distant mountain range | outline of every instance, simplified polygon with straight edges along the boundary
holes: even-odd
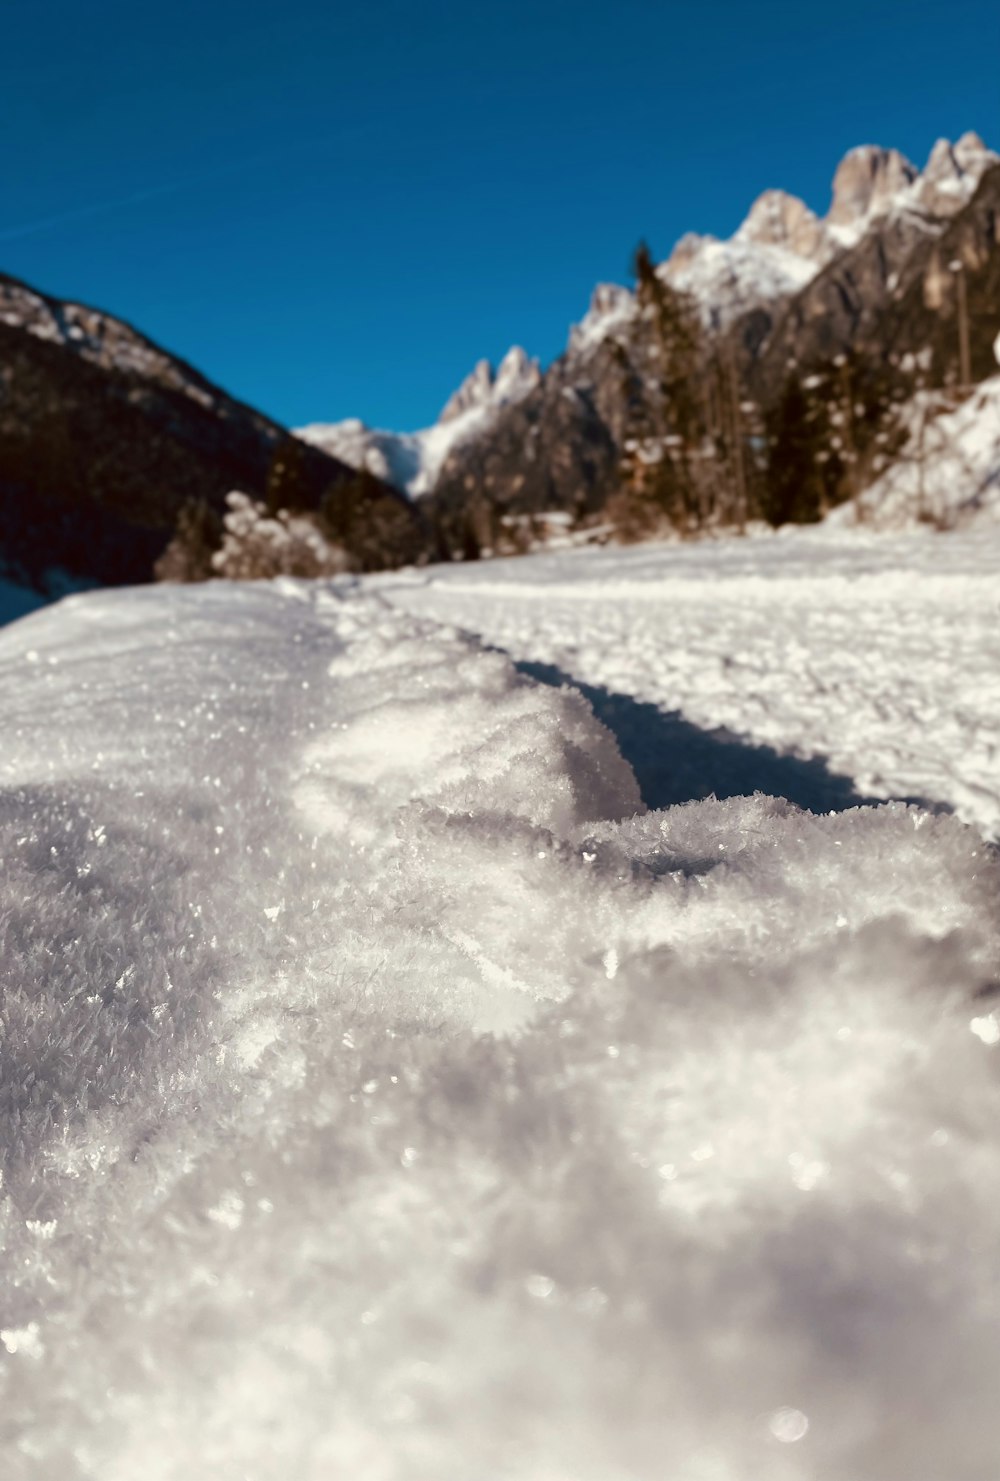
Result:
[[[902,399],[928,385],[943,386],[960,380],[956,265],[961,263],[970,334],[971,379],[978,382],[995,369],[991,346],[1000,326],[1000,157],[969,132],[953,144],[940,139],[921,171],[895,150],[866,145],[849,152],[835,172],[830,209],[824,218],[783,190],[765,191],[731,240],[687,234],[656,271],[664,283],[688,299],[717,355],[734,359],[741,397],[748,398],[760,427],[775,416],[791,373],[807,383],[850,354],[861,379],[880,382],[880,395]],[[370,430],[357,421],[302,429],[301,435],[349,463],[369,468],[421,501],[457,548],[470,509],[490,510],[492,522],[565,510],[575,519],[597,519],[619,484],[629,417],[625,382],[641,383],[651,347],[636,293],[622,286],[604,283],[595,288],[587,314],[570,332],[566,351],[543,375],[518,347],[508,354],[495,378],[481,364],[459,394],[462,411],[456,416],[452,399],[436,426],[412,435]],[[869,437],[887,436],[870,417]]]

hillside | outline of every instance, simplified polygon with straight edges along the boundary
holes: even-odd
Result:
[[[75,582],[107,584],[148,580],[186,505],[200,505],[211,513],[221,513],[227,492],[235,488],[263,498],[279,484],[282,501],[315,509],[324,498],[362,500],[358,528],[377,527],[383,536],[387,564],[411,558],[426,547],[427,535],[416,512],[393,490],[372,478],[359,493],[352,468],[297,440],[275,422],[232,398],[188,365],[113,316],[43,294],[12,278],[0,277],[0,573],[21,585],[50,593]]]

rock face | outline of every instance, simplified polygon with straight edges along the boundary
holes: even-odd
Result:
[[[899,151],[866,145],[851,150],[840,163],[834,177],[832,202],[826,221],[828,227],[856,228],[871,217],[888,212],[893,204],[918,176],[918,171]]]
[[[804,258],[819,261],[827,254],[828,246],[822,223],[812,210],[797,198],[781,190],[767,190],[757,199],[736,235],[741,240],[784,249]]]
[[[232,397],[122,321],[97,310],[41,294],[15,279],[0,275],[0,573],[47,593],[70,579],[110,584],[150,580],[154,562],[172,536],[181,508],[193,502],[221,512],[227,491],[236,488],[261,498],[278,461],[285,460],[285,493],[307,508],[354,486],[355,471],[319,450],[298,442],[281,426]],[[428,543],[427,531],[393,489],[369,486],[364,498],[393,531],[386,563],[414,558]]]

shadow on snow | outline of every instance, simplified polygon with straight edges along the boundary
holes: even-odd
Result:
[[[781,754],[769,746],[756,744],[722,727],[704,730],[684,718],[678,711],[665,712],[655,705],[580,682],[553,665],[528,661],[515,663],[519,673],[551,686],[571,685],[586,697],[598,718],[614,734],[623,757],[634,770],[645,805],[654,810],[715,795],[719,800],[758,792],[781,797],[814,813],[841,811],[857,806],[878,804],[887,799],[861,795],[850,778],[833,772],[822,757],[806,759]],[[899,798],[940,812],[951,810],[918,797]]]

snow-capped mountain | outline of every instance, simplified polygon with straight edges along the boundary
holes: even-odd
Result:
[[[507,352],[495,372],[488,360],[481,360],[446,403],[435,425],[408,434],[370,428],[358,418],[330,424],[316,423],[297,429],[297,436],[351,466],[366,470],[415,498],[430,492],[449,453],[462,442],[483,435],[503,410],[526,398],[540,383],[541,373],[538,360],[530,359],[522,348],[516,345]]]
[[[835,171],[829,212],[822,218],[800,199],[780,189],[769,189],[756,199],[743,223],[729,240],[690,231],[681,238],[659,270],[666,283],[692,296],[707,327],[721,331],[758,306],[773,304],[800,291],[841,252],[854,246],[876,225],[891,220],[903,222],[916,233],[933,233],[970,201],[986,169],[1000,159],[975,132],[967,132],[954,144],[943,138],[936,142],[922,172],[897,150],[867,144],[850,150]],[[570,332],[568,353],[585,356],[605,337],[617,330],[634,310],[634,298],[623,286],[603,284],[597,288],[587,314]]]
[[[614,346],[635,346],[641,338],[634,294],[624,286],[605,282],[595,287],[586,315],[570,328],[566,352],[544,375],[520,347],[510,350],[495,374],[483,360],[449,399],[435,425],[410,434],[371,428],[358,419],[302,427],[298,435],[353,467],[364,468],[416,498],[443,492],[457,530],[466,519],[462,509],[480,496],[507,503],[506,489],[532,509],[598,507],[600,490],[617,475],[621,400]],[[939,139],[922,171],[896,150],[867,144],[850,151],[835,170],[828,213],[821,217],[800,199],[780,189],[767,190],[754,202],[741,226],[728,241],[689,232],[657,270],[668,285],[691,296],[708,331],[716,335],[738,330],[755,360],[763,354],[788,306],[802,302],[834,265],[862,253],[856,284],[867,314],[877,316],[915,248],[942,235],[952,220],[968,206],[986,171],[1000,160],[976,133],[965,133],[955,144]],[[799,317],[810,324],[804,332],[795,317],[775,353],[783,366],[796,353],[795,336],[812,337],[837,318],[835,284],[825,298],[821,288]],[[837,322],[832,335],[840,342],[853,328]],[[867,244],[883,269],[863,255]]]
[[[922,383],[904,368],[920,355],[927,387],[955,387],[960,380],[956,261],[962,262],[972,383],[993,374],[992,340],[1000,327],[1000,258],[995,223],[1000,206],[1000,158],[973,133],[953,144],[939,140],[921,171],[897,151],[867,145],[851,151],[835,171],[830,207],[823,217],[783,190],[766,191],[728,242],[688,234],[656,270],[665,284],[689,294],[702,319],[704,362],[719,361],[725,377],[735,372],[756,427],[745,462],[766,483],[765,439],[780,411],[790,375],[802,382],[851,356],[856,387],[864,404],[865,477],[869,477],[889,404],[903,404]],[[570,332],[566,353],[547,369],[538,387],[490,422],[486,433],[453,446],[434,485],[433,513],[452,544],[463,541],[471,511],[487,507],[494,526],[559,509],[586,523],[604,520],[606,504],[621,486],[622,454],[637,412],[654,392],[648,373],[655,334],[627,288],[602,283],[595,291],[586,315]],[[828,493],[831,503],[846,494],[839,486]],[[709,408],[719,394],[705,387]]]
[[[855,245],[878,223],[893,219],[904,222],[918,233],[932,233],[970,201],[986,169],[1000,158],[970,131],[953,144],[943,138],[936,143],[922,172],[896,150],[867,145],[849,151],[834,176],[831,206],[826,216],[820,219],[803,201],[778,189],[760,195],[734,236],[728,240],[690,234],[682,238],[661,270],[667,282],[694,297],[708,326],[722,329],[753,307],[795,294],[839,253]]]
[[[186,396],[207,409],[223,408],[232,400],[182,360],[164,350],[121,319],[91,307],[47,296],[14,278],[0,277],[0,323],[27,333],[41,341],[67,349],[80,358],[108,372],[140,376]]]

